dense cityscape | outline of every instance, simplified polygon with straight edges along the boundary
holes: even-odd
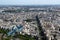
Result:
[[[48,5],[50,6],[44,5],[46,6],[0,6],[0,40],[60,40],[60,6],[52,5]]]

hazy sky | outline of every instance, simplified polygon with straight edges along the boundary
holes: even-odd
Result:
[[[0,5],[51,5],[51,4],[55,5],[56,4],[60,4],[60,0],[0,0]]]

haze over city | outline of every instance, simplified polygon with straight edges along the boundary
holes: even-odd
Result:
[[[59,5],[60,4],[60,0],[0,0],[0,5]]]
[[[60,0],[0,0],[0,40],[60,40]]]

